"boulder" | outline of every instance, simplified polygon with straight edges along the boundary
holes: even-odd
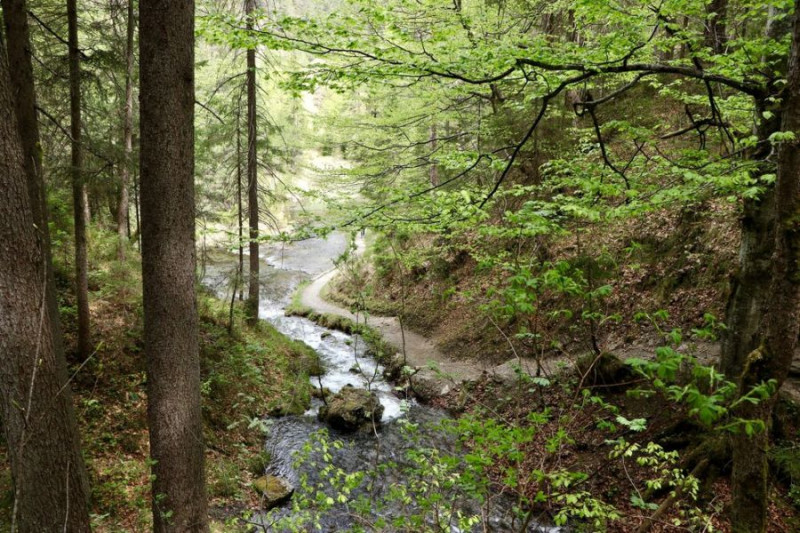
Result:
[[[327,404],[320,408],[318,416],[319,420],[326,422],[333,428],[345,431],[354,431],[365,425],[369,424],[373,421],[380,423],[384,409],[375,393],[363,389],[359,389],[346,385],[340,392],[327,398]]]
[[[294,489],[290,482],[283,478],[270,475],[266,475],[255,479],[252,483],[253,489],[261,495],[265,509],[270,509],[284,503],[290,499],[293,493]]]
[[[425,403],[431,402],[433,400],[446,395],[450,392],[452,383],[438,373],[428,368],[414,369],[410,374],[409,378],[410,386],[416,398]]]

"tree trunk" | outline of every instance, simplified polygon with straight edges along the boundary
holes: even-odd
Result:
[[[130,171],[132,163],[133,100],[133,93],[134,29],[135,25],[134,16],[133,0],[128,0],[126,38],[126,63],[124,125],[123,129],[124,159],[121,174],[120,193],[116,217],[117,221],[118,241],[118,261],[125,261],[125,251],[129,235],[129,197],[128,186],[130,179]]]
[[[141,252],[141,229],[140,212],[139,189],[139,180],[136,171],[134,170],[133,180],[134,198],[134,206],[136,222],[136,230],[135,234],[138,248]]]
[[[11,79],[4,42],[0,36],[0,115],[7,118],[0,122],[0,229],[0,322],[0,394],[5,437],[8,444],[15,495],[11,527],[23,532],[60,531],[90,532],[87,504],[89,491],[67,377],[67,371],[56,319],[50,304],[52,292],[47,242],[36,220],[42,215],[39,195],[32,196],[23,143],[20,137],[13,100]]]
[[[259,298],[260,287],[259,282],[259,217],[256,142],[257,144],[256,115],[256,72],[255,49],[249,48],[246,54],[247,67],[248,147],[247,165],[248,187],[249,235],[249,289],[246,307],[247,320],[250,325],[254,324],[258,321]],[[255,0],[246,0],[247,29],[252,31],[253,25],[250,16],[255,9]]]
[[[8,41],[7,51],[10,71],[16,73],[12,77],[11,84],[24,158],[24,164],[34,223],[42,240],[47,261],[48,283],[48,311],[51,317],[50,324],[53,329],[52,336],[56,345],[55,352],[63,355],[63,347],[58,307],[55,291],[55,279],[52,267],[50,238],[47,221],[48,220],[46,194],[43,172],[39,127],[36,112],[36,99],[32,64],[26,2],[22,0],[1,0]]]
[[[240,111],[241,107],[239,107],[239,111],[237,111],[236,152],[237,191],[238,209],[238,235],[239,239],[238,250],[239,255],[238,276],[237,283],[235,289],[239,291],[239,300],[243,301],[243,279],[244,257],[243,232],[243,207],[242,184],[241,144]]]
[[[705,34],[706,45],[710,47],[715,54],[723,54],[727,41],[727,28],[726,24],[728,0],[711,0],[705,8],[709,17],[706,21]]]
[[[759,199],[748,198],[744,200],[738,268],[731,281],[731,292],[728,299],[725,320],[727,327],[721,337],[721,371],[730,380],[734,382],[740,378],[747,355],[758,347],[764,298],[768,297],[774,246],[776,215],[774,207],[775,192],[773,187],[769,187]],[[752,160],[762,161],[771,154],[771,146],[768,140],[770,134],[780,129],[780,116],[777,112],[775,119],[762,121],[757,132],[759,151],[751,156]],[[758,108],[758,114],[762,116],[765,109]],[[768,172],[769,168],[765,168],[758,173]]]
[[[721,370],[729,380],[736,382],[740,379],[747,355],[758,347],[761,313],[770,285],[776,226],[775,187],[769,186],[761,197],[756,199],[748,198],[744,200],[738,268],[732,279],[725,319],[726,328],[721,337]],[[756,105],[756,117],[772,116],[768,119],[761,118],[754,133],[758,140],[756,149],[748,155],[748,159],[761,162],[754,174],[756,178],[765,173],[774,173],[774,166],[766,161],[772,154],[773,148],[769,138],[773,133],[781,130],[781,108],[776,104],[760,101]],[[770,10],[765,30],[765,37],[777,39],[791,31],[791,22],[778,25],[773,23],[776,13]],[[779,59],[763,57],[763,61]]]
[[[788,375],[800,328],[800,151],[795,141],[780,144],[777,155],[777,175],[773,205],[775,220],[769,287],[761,307],[757,345],[744,360],[739,392],[744,393],[765,380],[775,380],[779,388]],[[769,431],[764,431],[750,437],[743,433],[735,434],[732,439],[733,461],[732,487],[733,491],[732,519],[733,531],[739,533],[759,533],[767,530],[768,472],[767,454],[769,443]],[[800,134],[800,22],[797,15],[800,8],[800,0],[796,0],[792,32],[792,41],[781,115],[781,130]],[[740,418],[762,420],[768,428],[777,393],[770,398],[755,405],[746,402],[733,414]]]
[[[87,195],[83,178],[83,160],[81,111],[80,72],[80,52],[78,45],[76,0],[67,0],[69,55],[69,70],[71,125],[71,173],[73,201],[75,248],[76,293],[78,316],[78,353],[81,358],[87,358],[91,352],[90,321],[88,298],[88,262],[86,233],[89,219]]]
[[[140,67],[141,165],[142,255],[145,353],[147,361],[148,416],[153,479],[152,498],[154,532],[208,532],[207,505],[204,479],[204,449],[200,403],[200,383],[197,312],[195,294],[196,249],[195,244],[194,135],[194,1],[140,0]]]

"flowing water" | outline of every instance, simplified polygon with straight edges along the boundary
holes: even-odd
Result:
[[[321,327],[305,318],[284,316],[284,310],[300,283],[318,276],[333,268],[333,260],[345,250],[347,242],[345,235],[334,233],[326,239],[311,239],[287,245],[273,245],[263,247],[261,271],[262,284],[259,315],[289,337],[305,342],[317,351],[324,362],[326,373],[321,379],[322,385],[336,392],[346,385],[374,390],[385,408],[381,426],[352,434],[344,434],[329,429],[330,440],[342,441],[341,447],[330,447],[328,461],[318,450],[300,465],[296,465],[296,455],[311,443],[318,442],[316,436],[327,427],[315,418],[321,402],[314,399],[311,409],[302,416],[292,416],[267,420],[269,431],[265,446],[272,456],[270,473],[286,478],[297,487],[294,499],[317,496],[301,486],[303,480],[312,486],[323,483],[325,492],[335,499],[340,491],[327,485],[331,472],[321,474],[325,466],[332,465],[343,473],[364,472],[365,482],[351,494],[351,499],[360,496],[370,502],[368,511],[358,510],[348,505],[335,505],[318,517],[318,528],[312,527],[314,520],[298,529],[302,531],[343,531],[365,522],[373,524],[381,518],[390,520],[400,515],[417,514],[428,524],[457,509],[466,515],[483,515],[482,524],[465,530],[505,532],[520,531],[519,519],[515,520],[510,510],[514,502],[501,497],[490,505],[464,499],[459,493],[442,489],[444,501],[423,509],[434,491],[428,485],[439,473],[438,454],[456,456],[456,439],[438,423],[448,418],[446,412],[398,397],[392,384],[383,379],[381,366],[365,354],[364,345],[358,337]],[[238,259],[232,255],[217,256],[205,266],[204,282],[221,297],[228,298]],[[303,516],[286,507],[250,518],[261,530],[283,531],[285,521],[301,521]],[[560,530],[531,524],[526,531],[555,533]],[[398,489],[409,491],[415,486],[415,491],[404,504]],[[423,528],[419,526],[399,529],[403,531],[415,531]],[[449,526],[451,532],[463,531],[453,523]]]

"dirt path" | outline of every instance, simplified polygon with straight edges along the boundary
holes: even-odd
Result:
[[[419,386],[425,388],[427,393],[433,396],[445,394],[454,386],[466,381],[476,380],[484,371],[504,379],[510,379],[516,376],[515,368],[518,364],[527,373],[533,375],[536,369],[534,360],[523,359],[519,361],[513,360],[498,366],[484,365],[473,359],[456,360],[442,353],[431,339],[401,327],[398,317],[368,316],[367,325],[378,331],[385,340],[396,348],[399,354],[405,354],[405,360],[407,365],[418,370],[413,378]],[[342,316],[354,321],[365,321],[363,316],[357,317],[349,310],[327,300],[322,297],[323,288],[338,274],[338,269],[333,269],[315,278],[303,291],[300,298],[302,305],[317,312]],[[362,253],[364,248],[363,238],[358,240],[356,253]]]
[[[469,361],[458,361],[447,357],[438,349],[430,339],[401,327],[399,319],[395,317],[369,316],[366,321],[367,325],[378,331],[385,340],[396,348],[401,355],[404,350],[407,364],[413,367],[422,368],[418,374],[431,374],[424,377],[432,379],[437,373],[427,367],[433,364],[444,376],[440,377],[445,388],[447,382],[458,384],[464,381],[477,379],[484,370],[478,365]],[[338,270],[334,269],[316,278],[301,294],[301,303],[317,312],[342,316],[354,321],[364,322],[364,316],[356,317],[352,312],[320,297],[322,290],[337,274]]]
[[[386,341],[395,347],[400,355],[404,352],[406,364],[417,370],[412,379],[415,387],[430,397],[447,394],[452,388],[466,381],[475,381],[485,372],[505,382],[511,382],[517,378],[517,367],[530,376],[537,375],[536,361],[531,358],[513,359],[497,366],[481,364],[476,358],[457,360],[442,353],[431,339],[407,329],[403,330],[397,317],[369,316],[366,323],[378,331]],[[354,321],[364,321],[364,316],[357,317],[347,309],[325,299],[321,295],[326,285],[340,272],[335,268],[318,275],[302,292],[301,301],[303,305],[317,312],[342,316]],[[623,360],[631,357],[652,358],[655,351],[655,344],[616,346],[609,349]],[[796,354],[791,374],[782,388],[793,402],[800,404],[800,351]],[[696,355],[702,364],[711,365],[720,357],[718,344],[699,342],[696,347]],[[574,365],[574,357],[557,357],[542,361],[541,373],[545,376],[551,376],[559,372],[561,368]],[[356,254],[363,253],[365,246],[363,238],[358,238]]]

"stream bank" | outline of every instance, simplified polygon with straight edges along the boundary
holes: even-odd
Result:
[[[475,382],[487,375],[500,382],[510,383],[518,379],[520,372],[528,376],[537,375],[537,363],[535,359],[523,357],[513,359],[501,364],[483,363],[475,358],[454,359],[441,351],[431,339],[404,326],[397,316],[383,316],[366,313],[356,313],[324,297],[325,288],[341,273],[339,268],[333,268],[319,275],[301,289],[291,308],[291,314],[306,317],[328,327],[350,331],[354,329],[352,324],[363,325],[372,335],[377,336],[378,350],[385,359],[381,359],[388,367],[392,379],[401,381],[415,396],[426,402],[448,395],[466,382]],[[557,359],[539,363],[544,366],[538,373],[552,374],[563,361]],[[364,237],[358,237],[355,244],[355,255],[363,254],[365,247]],[[338,317],[345,321],[335,320],[330,317]]]
[[[481,502],[468,494],[457,480],[465,466],[461,461],[458,435],[440,427],[449,417],[445,411],[418,403],[383,378],[384,367],[370,356],[362,336],[329,329],[301,316],[285,316],[285,310],[302,281],[324,279],[334,259],[345,249],[347,243],[344,235],[334,234],[327,239],[312,239],[288,245],[267,246],[263,254],[260,317],[291,338],[305,343],[318,352],[325,367],[325,374],[311,382],[334,393],[347,386],[367,389],[377,394],[384,409],[382,423],[365,431],[346,433],[327,428],[316,417],[322,402],[316,398],[304,415],[265,419],[267,434],[265,446],[272,459],[266,472],[288,479],[296,489],[291,506],[256,513],[246,520],[263,530],[280,531],[297,527],[328,531],[342,531],[364,521],[379,524],[401,518],[454,531],[475,531],[478,523],[489,524],[492,531],[521,531],[519,518],[513,510],[516,501],[505,496]],[[221,298],[231,298],[220,278],[237,259],[231,255],[229,264],[219,263],[209,265],[204,283],[216,287]],[[531,523],[523,531],[558,531]],[[441,494],[434,496],[431,491],[438,486]]]

